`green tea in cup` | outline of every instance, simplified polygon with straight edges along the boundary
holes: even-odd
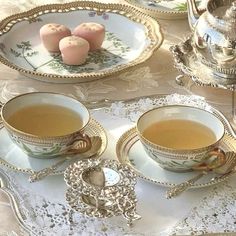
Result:
[[[85,128],[90,120],[90,115],[88,109],[81,103],[75,99],[62,94],[41,92],[34,92],[20,95],[8,101],[2,108],[1,115],[3,123],[12,141],[30,156],[40,158],[49,158],[67,154],[72,149],[75,142],[80,142],[78,153],[88,150],[91,146],[91,140],[85,132]]]

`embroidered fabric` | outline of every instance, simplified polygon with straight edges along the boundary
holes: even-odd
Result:
[[[197,234],[213,232],[236,232],[236,183],[233,182],[233,177],[230,181],[208,188],[201,189],[197,191],[187,191],[185,195],[173,200],[166,200],[164,196],[166,189],[151,184],[139,179],[136,189],[138,199],[137,210],[142,216],[142,220],[135,224],[133,228],[129,228],[121,217],[116,217],[108,219],[97,219],[87,217],[78,213],[74,214],[74,224],[70,225],[68,219],[69,208],[65,201],[64,195],[66,187],[62,177],[58,176],[52,176],[40,182],[32,184],[29,183],[26,175],[14,172],[4,167],[0,171],[7,175],[9,184],[8,189],[15,197],[23,223],[24,227],[28,229],[30,235],[41,235],[45,236],[58,235],[96,235],[100,236],[111,235],[134,235],[138,236],[145,235],[180,235]],[[106,129],[113,130],[112,127],[118,127],[122,124],[134,125],[134,123],[141,113],[152,108],[168,104],[181,104],[197,106],[207,110],[211,108],[202,97],[173,94],[162,98],[156,98],[152,99],[148,98],[129,103],[123,103],[121,102],[113,103],[110,107],[92,111],[92,116],[104,125]],[[109,149],[109,154],[104,154],[105,159],[112,153]],[[110,134],[108,132],[108,138],[112,138]],[[109,139],[111,145],[113,141]],[[53,191],[50,191],[54,185]]]

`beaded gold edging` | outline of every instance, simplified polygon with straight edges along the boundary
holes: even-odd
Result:
[[[159,23],[157,22],[151,17],[140,11],[134,7],[126,5],[118,4],[106,4],[95,2],[84,2],[74,2],[62,4],[52,4],[36,7],[28,11],[10,16],[1,21],[0,26],[0,37],[9,31],[17,23],[23,21],[34,21],[40,16],[45,14],[54,13],[64,13],[79,10],[92,10],[97,12],[100,14],[107,12],[118,14],[126,17],[132,21],[143,24],[147,30],[147,36],[150,40],[149,46],[141,53],[139,57],[125,64],[118,65],[106,71],[100,72],[83,73],[71,75],[63,75],[43,73],[25,69],[18,66],[11,62],[7,59],[0,55],[0,62],[17,71],[24,74],[26,76],[47,82],[75,83],[76,82],[86,82],[98,79],[99,78],[115,74],[121,71],[129,69],[130,67],[138,65],[146,60],[151,57],[154,52],[160,47],[163,41],[163,35]]]
[[[88,127],[85,128],[85,132],[90,136],[91,135],[97,135],[101,138],[102,142],[102,144],[99,150],[96,154],[93,155],[93,158],[100,158],[102,154],[103,154],[107,147],[107,137],[105,129],[95,120],[93,119],[91,119],[90,124],[89,122]],[[0,165],[2,165],[8,168],[14,170],[12,171],[20,172],[28,174],[33,174],[34,172],[34,170],[27,168],[26,169],[17,167],[10,163],[0,158]],[[64,173],[63,169],[59,171],[56,171],[51,174],[53,175],[60,175]],[[79,157],[76,159],[79,160]],[[55,157],[54,160],[57,160]]]
[[[142,11],[147,14],[154,18],[161,19],[173,20],[176,19],[183,19],[187,18],[187,11],[166,11],[158,9],[154,9],[145,7],[140,4],[139,4],[134,0],[124,0],[128,3],[134,6]]]
[[[143,179],[164,187],[172,187],[177,185],[178,184],[168,182],[164,182],[149,178],[145,176],[131,164],[128,158],[128,154],[132,146],[138,141],[139,141],[138,135],[135,126],[124,133],[119,139],[116,146],[116,151],[117,157],[120,162],[121,163],[128,164],[135,172],[139,177]],[[189,188],[198,188],[210,186],[224,181],[234,174],[236,174],[235,173],[234,169],[228,173],[214,178],[208,182],[206,183],[196,183]],[[236,151],[236,140],[230,135],[224,135],[224,140],[227,144],[232,150]]]

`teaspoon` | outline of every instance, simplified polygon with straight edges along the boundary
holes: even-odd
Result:
[[[29,182],[36,182],[43,179],[44,178],[53,173],[61,166],[66,162],[73,159],[85,159],[94,157],[98,152],[100,150],[102,143],[102,141],[100,137],[98,136],[93,136],[92,138],[91,136],[91,141],[92,145],[91,149],[84,153],[82,153],[75,157],[73,156],[68,156],[54,164],[49,167],[44,168],[38,171],[33,171],[29,177]]]
[[[223,175],[224,175],[232,171],[236,165],[236,153],[234,152],[227,152],[225,155],[225,161],[224,163],[220,161],[217,164],[217,160],[215,163],[209,163],[205,170],[204,170],[199,174],[195,176],[189,180],[179,184],[169,189],[166,193],[166,198],[169,199],[170,199],[179,195],[190,187],[198,180],[202,177],[207,174],[211,171],[213,171],[218,174]]]

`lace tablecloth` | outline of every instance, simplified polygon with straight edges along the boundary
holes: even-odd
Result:
[[[197,94],[205,97],[208,102],[218,108],[231,119],[231,92],[226,90],[204,87],[199,87],[188,81],[184,87],[177,86],[174,80],[178,72],[174,69],[172,57],[168,49],[172,45],[186,38],[190,33],[186,18],[185,20],[159,20],[165,39],[161,48],[146,62],[140,65],[133,70],[89,83],[77,84],[51,84],[29,79],[3,65],[0,65],[0,99],[3,103],[12,97],[22,93],[33,91],[46,91],[61,92],[75,97],[85,101],[97,101],[105,98],[113,100],[124,100],[135,97],[157,94],[171,94],[175,93],[184,94]],[[210,188],[206,188],[201,191],[189,191],[179,198],[168,200],[164,199],[165,189],[143,181],[139,180],[136,190],[139,199],[138,212],[144,217],[132,229],[124,227],[124,221],[120,218],[111,219],[107,221],[92,220],[81,216],[77,228],[71,230],[71,235],[118,235],[154,235],[161,234],[166,235],[211,232],[236,231],[235,217],[236,201],[235,184],[232,179],[227,182]],[[66,188],[61,177],[50,177],[47,181],[29,185],[24,175],[15,173],[3,168],[3,170],[10,178],[11,187],[20,193],[18,197],[22,208],[22,212],[27,216],[25,221],[30,229],[42,235],[47,231],[53,235],[70,235],[66,217],[68,209],[65,205],[63,195],[58,195],[58,191],[54,190],[45,198],[45,189],[53,184],[57,186],[59,180],[61,188],[59,192]],[[120,134],[133,124],[133,117],[125,117],[126,109],[122,109],[123,103],[119,103],[119,109],[112,110],[114,120],[116,115],[119,120],[116,127],[120,127],[122,118],[125,124],[117,133],[115,128],[109,130],[111,124],[109,119],[101,118],[105,110],[92,113],[109,131],[110,136],[109,145],[104,157],[115,158],[115,142]],[[0,235],[25,235],[25,231],[22,234],[11,210],[9,201],[5,194],[0,193]],[[40,4],[55,2],[66,2],[62,0],[44,0],[40,1],[34,0],[0,0],[0,17],[3,18],[11,14],[26,10]],[[148,196],[151,202],[155,202],[155,208],[145,200]],[[148,107],[148,99],[140,105]],[[108,1],[125,3],[121,0]],[[118,103],[114,103],[112,107],[116,107]],[[40,190],[36,195],[35,189]],[[149,215],[154,217],[150,219]]]
[[[136,192],[138,199],[137,212],[142,215],[142,219],[132,228],[127,227],[125,221],[120,217],[100,220],[86,217],[78,213],[75,214],[75,225],[71,226],[68,222],[68,216],[69,208],[65,201],[65,193],[66,187],[62,176],[51,176],[40,182],[32,184],[28,182],[28,177],[24,174],[16,173],[5,168],[3,170],[9,178],[10,187],[17,197],[20,211],[23,218],[23,222],[25,226],[32,234],[49,236],[58,234],[63,235],[163,235],[214,232],[223,232],[236,230],[235,222],[236,218],[235,209],[236,204],[235,195],[235,182],[233,177],[226,182],[212,187],[189,191],[177,198],[172,200],[167,200],[165,197],[166,188],[154,185],[143,180],[139,179],[136,188]],[[142,99],[135,102],[127,103],[117,102],[106,108],[91,111],[92,117],[99,121],[108,132],[109,146],[102,158],[115,158],[115,144],[121,133],[134,126],[137,119],[141,113],[151,108],[165,104],[184,104],[196,106],[207,109],[208,106],[202,98],[194,96],[187,96],[174,94],[164,98]]]

